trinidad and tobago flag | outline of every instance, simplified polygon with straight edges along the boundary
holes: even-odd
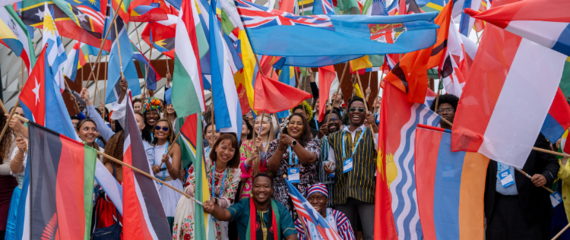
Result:
[[[96,150],[81,143],[29,121],[29,165],[30,213],[32,211],[30,239],[90,239],[92,210],[92,196],[96,158],[97,154]]]

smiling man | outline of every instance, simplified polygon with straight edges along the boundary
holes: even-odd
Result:
[[[327,222],[330,227],[344,240],[354,240],[355,236],[350,223],[344,213],[331,208],[327,208],[327,206],[329,199],[328,191],[325,185],[321,183],[318,183],[307,188],[307,200],[315,209]],[[308,229],[314,229],[314,225],[306,220],[304,220],[305,224],[311,224],[311,226],[304,226],[300,219],[296,219],[295,223],[299,236],[299,240],[308,240],[304,230],[309,231]]]
[[[272,181],[268,174],[260,173],[253,178],[252,198],[245,198],[226,209],[218,206],[212,201],[208,201],[204,202],[204,212],[211,213],[214,218],[220,221],[235,221],[237,224],[239,239],[250,240],[276,240],[280,239],[293,240],[297,240],[297,233],[290,214],[287,208],[278,202],[271,199],[273,192]],[[257,226],[254,230],[250,226]],[[255,216],[251,216],[253,212]],[[250,236],[246,236],[249,232]]]
[[[374,236],[374,210],[375,178],[377,149],[377,136],[378,128],[374,119],[374,115],[365,109],[364,99],[357,97],[353,97],[348,104],[348,111],[349,125],[344,127],[341,131],[334,132],[328,136],[329,147],[328,158],[329,163],[325,164],[324,169],[327,174],[335,172],[335,182],[332,191],[332,202],[336,209],[344,213],[354,228],[359,229],[358,218],[362,224],[363,235],[365,240],[372,240]],[[370,127],[365,127],[364,122],[365,118],[370,123]]]

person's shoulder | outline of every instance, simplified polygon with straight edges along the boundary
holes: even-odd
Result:
[[[348,219],[344,213],[338,210],[334,209],[330,209],[333,216],[335,216],[335,218],[337,221],[338,225],[341,225],[348,221]]]

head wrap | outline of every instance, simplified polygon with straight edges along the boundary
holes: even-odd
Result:
[[[162,109],[162,101],[159,99],[155,97],[150,97],[152,98],[147,99],[143,106],[143,110],[142,111],[143,115],[148,111],[156,110],[159,114],[161,113]]]
[[[307,199],[311,194],[316,193],[320,193],[324,195],[328,198],[328,191],[326,187],[323,183],[318,183],[308,187],[306,190],[307,194],[306,193]]]

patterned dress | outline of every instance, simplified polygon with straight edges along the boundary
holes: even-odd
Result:
[[[253,167],[246,168],[245,163],[248,157],[252,154],[253,150],[252,145],[253,147],[253,140],[247,140],[241,145],[240,150],[241,158],[240,156],[241,179],[240,197],[237,199],[242,199],[251,197],[251,193],[253,180]],[[266,173],[268,169],[265,161],[260,161],[259,168],[259,173]]]
[[[215,196],[218,198],[223,185],[223,191],[221,195],[220,201],[226,201],[227,207],[231,206],[234,202],[235,197],[240,180],[241,171],[240,168],[227,168],[226,178],[223,184],[222,183],[224,172],[219,172],[214,170],[213,165],[210,159],[206,157],[206,175],[209,183],[211,183],[212,172],[215,172],[214,184],[215,186]],[[194,203],[192,200],[181,197],[176,208],[177,213],[175,217],[173,229],[173,240],[181,240],[194,239]],[[228,222],[222,221],[215,221],[216,233],[216,240],[224,240],[228,239]],[[185,185],[185,190],[189,187],[195,189],[196,180],[194,176],[194,164],[189,169],[189,175]],[[183,216],[178,216],[181,214],[178,214],[183,212]],[[212,192],[211,186],[209,191]]]
[[[304,197],[305,195],[305,189],[309,186],[319,182],[317,166],[320,164],[318,159],[314,162],[310,164],[302,164],[299,160],[297,164],[295,164],[295,159],[296,155],[293,151],[291,166],[289,163],[289,148],[287,148],[281,159],[279,167],[275,174],[273,179],[274,191],[274,199],[276,200],[288,208],[292,215],[295,221],[297,218],[297,214],[291,201],[289,196],[289,192],[285,181],[287,177],[288,169],[291,167],[299,167],[300,176],[299,183],[292,183]],[[306,144],[305,149],[310,152],[316,153],[319,159],[321,151],[320,147],[315,140],[312,139]],[[277,150],[279,138],[270,142],[267,159],[271,158]]]

